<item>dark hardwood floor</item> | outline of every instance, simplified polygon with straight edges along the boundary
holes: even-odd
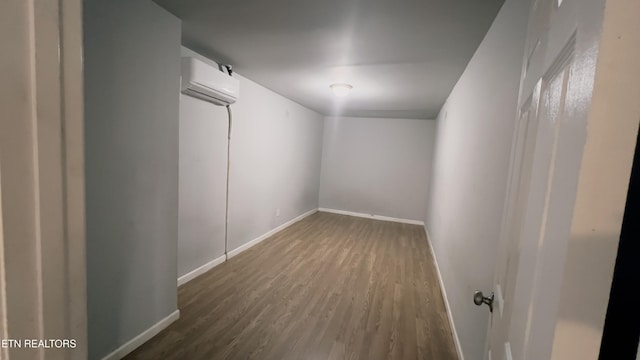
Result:
[[[457,359],[449,324],[424,229],[420,226],[373,220],[326,213],[317,213],[297,223],[179,288],[178,301],[181,318],[130,355],[126,359],[428,359],[440,360]]]

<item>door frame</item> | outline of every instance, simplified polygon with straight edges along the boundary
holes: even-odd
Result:
[[[636,138],[635,151],[624,212],[612,282],[605,320],[599,358],[604,359],[612,358],[612,354],[621,355],[621,359],[640,359],[638,340],[640,333],[640,311],[637,305],[637,300],[633,297],[637,292],[637,276],[640,272],[640,244],[637,240],[640,236],[640,225],[637,220],[640,215],[640,131]],[[616,21],[612,22],[611,36],[616,39],[610,61],[615,82],[622,84],[626,83],[623,90],[618,90],[619,94],[613,94],[612,97],[616,103],[611,106],[615,109],[626,109],[613,115],[617,118],[625,117],[630,121],[637,121],[640,116],[640,83],[640,50],[637,46],[640,41],[640,26],[631,14],[640,12],[640,5],[636,2],[629,4],[623,4],[629,0],[610,3],[607,10]],[[635,112],[630,105],[636,103]]]
[[[77,346],[63,350],[45,349],[8,348],[1,358],[22,357],[57,359],[85,359],[87,355],[84,163],[82,25],[82,0],[6,0],[0,15],[0,45],[9,50],[0,59],[0,99],[3,116],[0,120],[0,171],[2,175],[0,213],[2,225],[1,280],[6,286],[2,294],[2,329],[14,339],[74,339]]]
[[[640,336],[640,309],[637,305],[638,282],[637,277],[640,272],[640,225],[638,221],[640,217],[640,131],[636,147],[625,211],[608,305],[599,357],[601,359],[633,359],[640,354],[638,350],[638,343]]]

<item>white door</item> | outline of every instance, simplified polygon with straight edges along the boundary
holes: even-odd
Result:
[[[494,360],[596,359],[606,305],[604,290],[593,295],[594,284],[610,286],[608,263],[616,257],[607,253],[619,234],[619,220],[626,194],[607,190],[627,186],[629,169],[624,165],[607,166],[610,161],[631,161],[637,126],[637,112],[617,113],[619,97],[621,106],[636,109],[634,101],[625,99],[633,92],[631,82],[627,85],[620,69],[637,63],[622,41],[637,32],[629,30],[631,10],[637,1],[608,1],[605,9],[604,0],[532,0],[519,103],[520,110],[516,130],[499,249],[496,255],[494,286],[495,300],[489,328],[485,357]],[[593,240],[599,245],[585,252],[585,239]],[[621,128],[634,130],[628,135]],[[601,268],[591,273],[594,264]],[[620,29],[614,26],[625,20]],[[580,260],[577,266],[569,260]]]
[[[511,359],[511,353],[508,335],[508,326],[512,310],[511,301],[511,296],[515,281],[513,268],[517,268],[517,254],[520,242],[519,233],[522,229],[526,200],[526,196],[530,183],[530,176],[538,122],[533,101],[529,100],[521,111],[516,127],[516,139],[512,161],[512,172],[509,178],[507,208],[503,223],[503,235],[501,241],[500,252],[496,264],[493,307],[491,317],[489,351],[491,359]],[[507,295],[505,303],[505,294]]]
[[[494,284],[495,299],[491,319],[487,357],[496,360],[524,359],[532,325],[536,322],[553,321],[553,314],[533,318],[531,310],[535,293],[543,290],[539,285],[536,276],[543,260],[540,255],[545,244],[542,242],[546,224],[556,157],[560,123],[565,111],[565,100],[573,56],[570,43],[567,51],[563,51],[534,89],[529,101],[522,107],[516,127],[515,138],[505,212],[502,229],[500,252],[497,257]]]

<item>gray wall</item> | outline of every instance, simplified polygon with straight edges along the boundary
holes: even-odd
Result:
[[[430,120],[334,117],[326,117],[325,123],[321,184],[319,200],[320,207],[376,215],[423,221],[426,215],[426,207],[436,130],[436,121]]]
[[[292,219],[306,212],[317,208],[322,150],[323,119],[321,115],[275,93],[236,73],[234,77],[240,80],[240,99],[232,107],[233,115],[229,200],[228,250],[232,251]],[[181,103],[180,132],[181,148],[179,271],[180,276],[203,265],[224,253],[224,188],[221,183],[225,175],[226,151],[227,117],[226,109],[204,103],[198,100],[182,97]],[[182,56],[194,56],[215,67],[216,63],[186,48],[182,48]],[[199,211],[210,211],[207,219],[196,217]],[[186,188],[194,184],[199,190]],[[183,229],[183,225],[190,225],[192,229]],[[201,170],[205,162],[207,169]]]
[[[471,300],[474,289],[489,290],[493,287],[494,266],[498,245],[508,171],[513,129],[515,121],[529,1],[519,0],[507,0],[480,46],[438,116],[438,129],[429,206],[426,224],[439,266],[464,355],[471,360],[477,358],[483,353],[489,312],[474,306]]]
[[[305,212],[318,207],[318,199],[323,129],[323,116],[279,95],[239,75],[241,98],[233,107],[234,119],[232,132],[229,222],[229,250],[233,250]],[[280,215],[275,214],[279,207]]]
[[[88,310],[89,359],[100,359],[176,310],[176,255],[178,227],[178,123],[180,36],[180,21],[149,0],[93,0],[84,2],[85,120]]]
[[[227,145],[228,117],[226,107],[219,106],[185,95],[180,95],[180,113],[179,126],[180,130],[179,218],[178,257],[178,278],[217,258],[224,255],[225,215],[227,159]]]

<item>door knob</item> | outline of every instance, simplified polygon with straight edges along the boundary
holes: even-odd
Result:
[[[494,293],[492,291],[489,296],[485,297],[482,291],[475,291],[473,298],[474,304],[478,306],[485,304],[489,306],[490,312],[494,312],[493,311]]]

